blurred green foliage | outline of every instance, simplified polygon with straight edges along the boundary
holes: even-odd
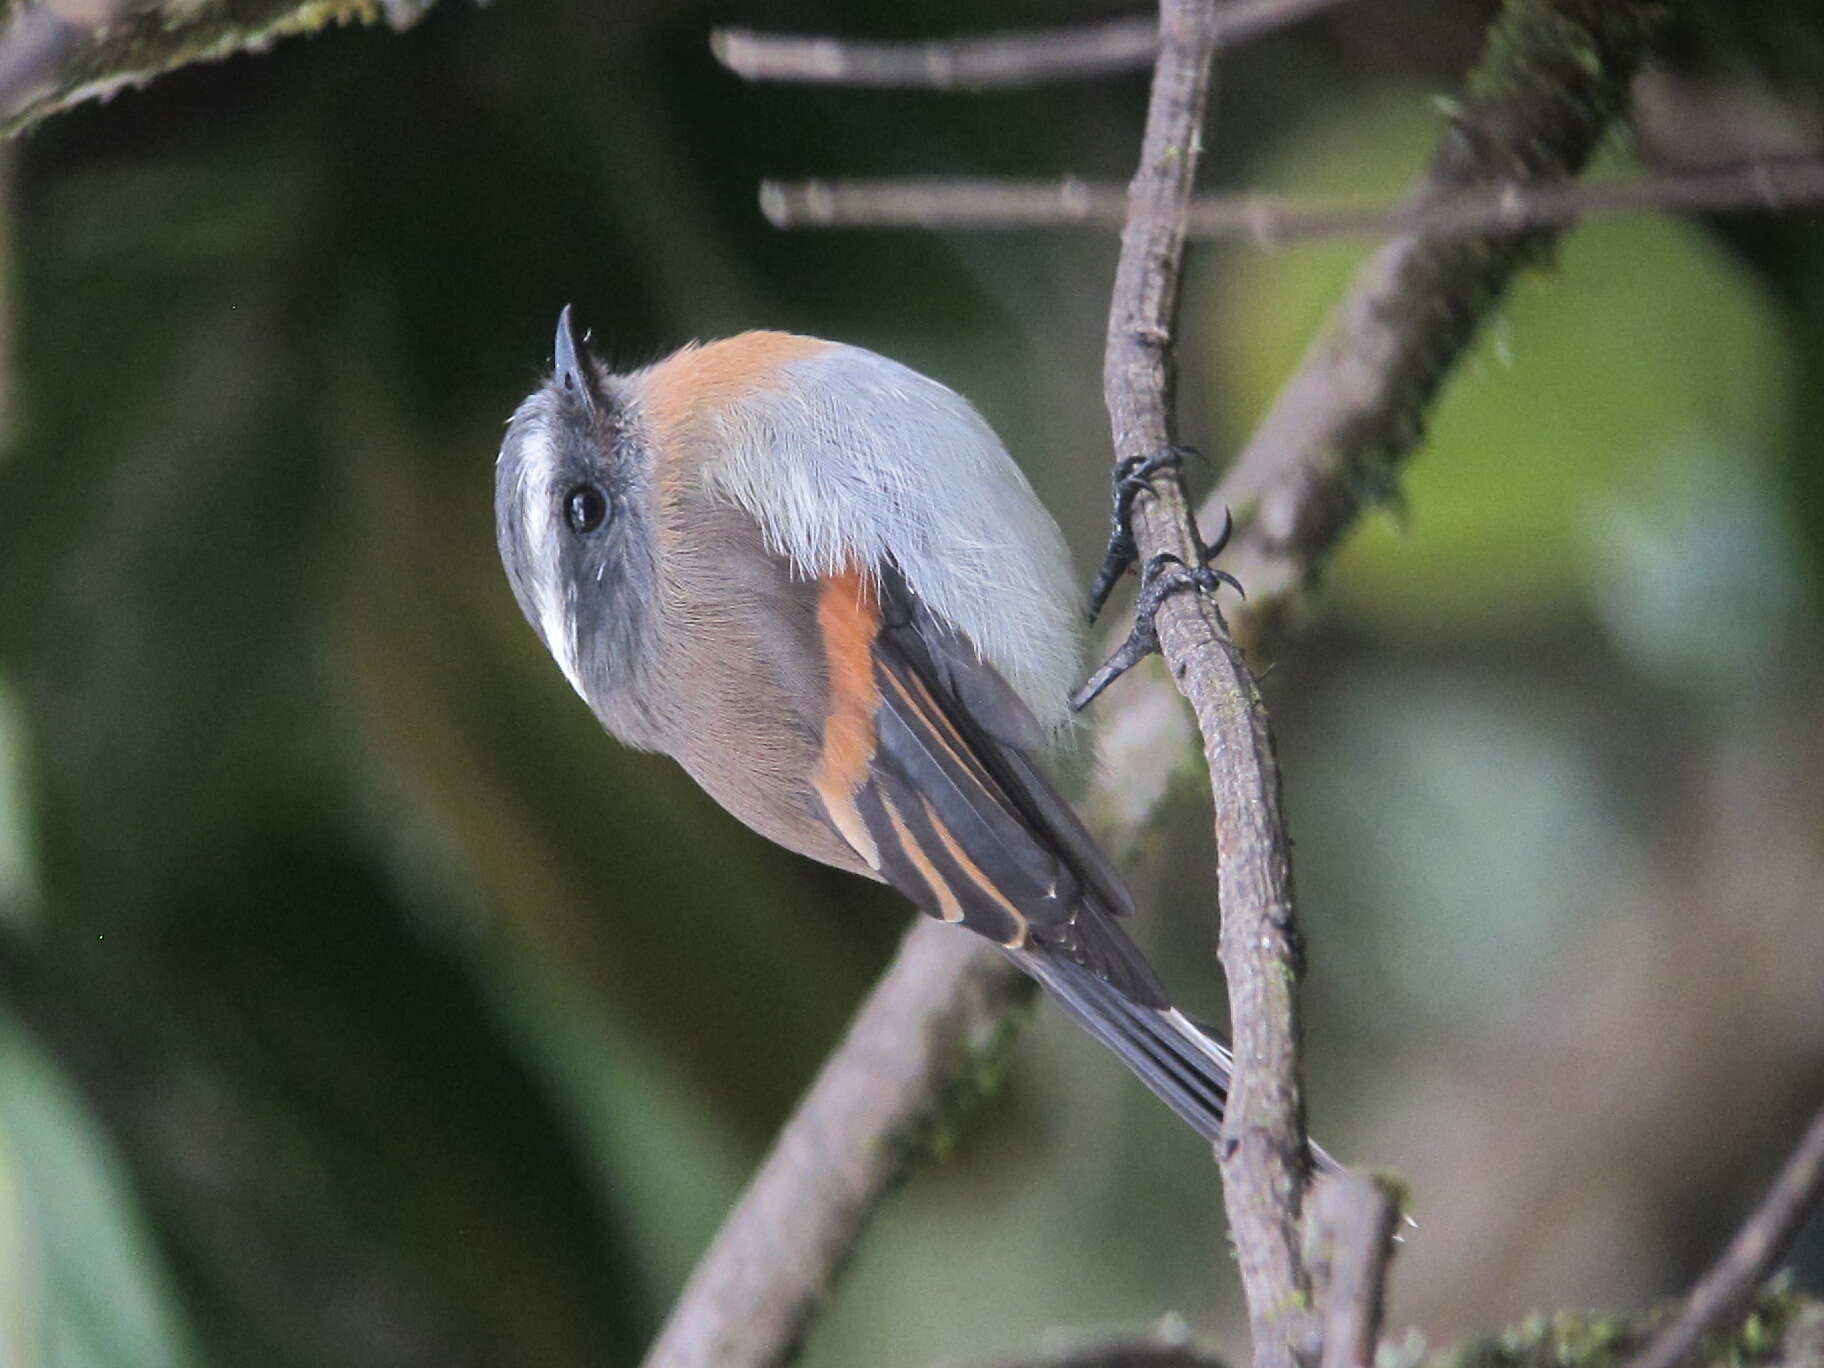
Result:
[[[1145,88],[1139,79],[979,98],[744,87],[710,64],[711,19],[906,37],[982,26],[970,6],[600,7],[571,1],[439,7],[412,32],[342,31],[178,76],[52,121],[18,147],[11,194],[14,406],[0,473],[0,1320],[0,1355],[31,1364],[632,1363],[744,1175],[889,950],[906,913],[883,891],[794,859],[739,828],[669,765],[608,743],[521,623],[493,557],[490,464],[501,423],[536,377],[566,301],[619,364],[753,325],[797,328],[878,347],[967,391],[1008,439],[1089,565],[1105,517],[1106,455],[1096,382],[1113,243],[1086,236],[779,235],[760,223],[752,193],[762,175],[919,172],[1126,175]],[[1411,1173],[1426,1233],[1404,1261],[1405,1313],[1442,1334],[1562,1302],[1632,1304],[1670,1286],[1708,1252],[1824,1074],[1824,1025],[1810,980],[1819,857],[1817,603],[1824,493],[1808,450],[1824,348],[1824,260],[1806,216],[1744,228],[1631,223],[1573,234],[1553,271],[1526,279],[1447,394],[1396,519],[1372,518],[1330,575],[1332,610],[1272,676],[1310,936],[1316,1117],[1328,1144]],[[916,1363],[1016,1349],[1055,1325],[1143,1321],[1178,1306],[1199,1326],[1234,1333],[1214,1180],[1198,1144],[1069,1027],[1044,1014],[992,1113],[890,1208],[810,1351],[813,1364]],[[1486,5],[1357,7],[1228,61],[1210,170],[1223,183],[1387,195],[1422,166],[1444,94],[1477,48]],[[1207,253],[1190,297],[1185,402],[1213,454],[1243,435],[1338,294],[1359,245]],[[1152,949],[1189,1004],[1215,1012],[1206,823],[1189,786],[1132,871]],[[1031,1],[995,11],[996,28],[1080,14]],[[1729,930],[1727,973],[1704,957]]]
[[[1351,610],[1423,628],[1441,618],[1495,632],[1535,630],[1579,613],[1591,575],[1590,555],[1613,538],[1613,509],[1652,496],[1658,473],[1675,452],[1704,443],[1719,463],[1749,462],[1764,475],[1791,440],[1795,370],[1790,342],[1767,285],[1696,229],[1678,223],[1596,222],[1570,235],[1546,272],[1527,282],[1488,324],[1474,353],[1458,368],[1431,419],[1422,456],[1405,467],[1397,506],[1365,522],[1333,565],[1334,595]],[[1334,242],[1269,257],[1225,257],[1204,317],[1226,390],[1224,446],[1243,441],[1370,247]],[[1263,185],[1288,194],[1396,197],[1436,140],[1438,115],[1416,92],[1395,91],[1313,122],[1258,170]],[[1614,175],[1618,156],[1591,174]]]

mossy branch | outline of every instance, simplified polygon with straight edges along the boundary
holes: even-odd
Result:
[[[158,76],[196,62],[218,60],[243,51],[263,51],[282,38],[342,24],[386,22],[401,29],[416,21],[434,0],[13,0],[0,9],[0,134],[13,135],[70,106],[145,84]]]

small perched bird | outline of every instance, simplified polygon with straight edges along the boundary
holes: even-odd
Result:
[[[512,416],[496,466],[497,547],[519,605],[572,686],[610,732],[629,746],[669,754],[728,811],[762,835],[818,861],[892,884],[924,912],[992,940],[1208,1141],[1219,1139],[1232,1058],[1225,1046],[1173,1008],[1158,978],[1117,922],[1133,908],[1119,875],[1032,759],[1064,721],[1080,658],[1063,537],[995,435],[963,397],[873,352],[803,336],[761,331],[686,349],[633,374],[613,375],[588,354],[566,307],[558,322],[553,373]]]

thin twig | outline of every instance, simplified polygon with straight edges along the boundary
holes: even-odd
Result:
[[[826,1296],[876,1205],[931,1146],[934,1134],[982,1091],[1010,1037],[1009,1018],[1015,1005],[1030,998],[1030,981],[984,941],[922,917],[796,1110],[694,1272],[647,1357],[647,1368],[761,1368],[787,1361]]]
[[[1195,238],[1239,240],[1267,249],[1311,239],[1407,234],[1437,239],[1471,235],[1521,233],[1601,215],[1637,212],[1751,212],[1824,202],[1824,158],[1775,158],[1605,182],[1541,184],[1509,179],[1395,205],[1310,202],[1275,194],[1199,195],[1190,202],[1188,235]],[[1117,184],[1067,178],[1033,182],[955,179],[762,181],[759,204],[769,221],[781,228],[915,227],[937,229],[1009,230],[1054,227],[1119,228],[1125,220],[1126,194]]]
[[[1251,643],[1278,630],[1288,608],[1365,505],[1393,488],[1394,466],[1422,440],[1425,419],[1443,381],[1521,267],[1545,259],[1555,234],[1542,227],[1529,233],[1455,239],[1403,236],[1386,244],[1359,270],[1352,287],[1202,511],[1207,520],[1232,509],[1241,527],[1224,565],[1247,586],[1251,604],[1234,626]],[[1668,16],[1662,0],[1509,0],[1490,35],[1486,53],[1413,201],[1425,206],[1490,182],[1562,184],[1578,174],[1625,103],[1630,80]]]
[[[1149,17],[1033,32],[991,34],[971,39],[921,42],[861,42],[829,37],[764,34],[740,28],[720,29],[711,34],[712,51],[722,63],[744,79],[868,87],[978,90],[1084,78],[1143,68],[1157,51],[1157,24]]]
[[[1306,1254],[1324,1326],[1321,1368],[1369,1368],[1374,1363],[1384,1305],[1385,1284],[1398,1214],[1397,1204],[1389,1188],[1364,1174],[1347,1171],[1324,1176],[1316,1184],[1308,1204]]]
[[[1673,1368],[1697,1349],[1701,1339],[1740,1318],[1759,1287],[1770,1275],[1805,1219],[1817,1206],[1824,1187],[1824,1112],[1822,1108],[1814,1117],[1770,1189],[1716,1263],[1694,1287],[1677,1315],[1660,1329],[1627,1368]]]
[[[1220,954],[1229,985],[1236,1068],[1229,1100],[1221,1167],[1227,1212],[1249,1310],[1256,1365],[1290,1366],[1313,1339],[1308,1281],[1299,1250],[1299,1211],[1306,1170],[1294,991],[1298,959],[1278,777],[1270,729],[1251,675],[1209,593],[1175,593],[1161,604],[1156,620],[1162,650],[1199,723],[1214,795],[1221,915]],[[1178,303],[1186,215],[1198,159],[1210,80],[1212,0],[1165,0],[1161,8],[1161,51],[1153,82],[1139,169],[1133,181],[1111,306],[1103,381],[1118,463],[1138,461],[1172,447],[1171,341]],[[1178,473],[1168,467],[1132,512],[1142,558],[1170,552],[1185,566],[1199,566],[1202,550]]]
[[[1158,24],[1151,16],[1034,31],[990,34],[971,38],[917,42],[860,42],[825,36],[773,35],[736,28],[717,29],[711,36],[712,51],[724,65],[747,80],[871,87],[981,90],[1105,76],[1149,68],[1158,53]],[[1349,0],[1241,0],[1227,4],[1216,17],[1215,48],[1237,45],[1345,3]]]

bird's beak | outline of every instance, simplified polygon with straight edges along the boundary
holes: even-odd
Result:
[[[593,389],[588,380],[588,373],[582,358],[582,341],[575,324],[572,307],[567,304],[561,312],[557,324],[554,348],[555,374],[564,389],[592,408],[594,404]]]

